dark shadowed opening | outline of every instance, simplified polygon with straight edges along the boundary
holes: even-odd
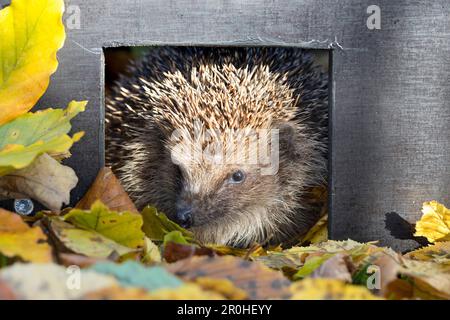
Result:
[[[105,73],[105,113],[106,117],[105,148],[106,165],[112,166],[113,169],[122,181],[126,190],[128,191],[133,199],[138,202],[138,207],[144,203],[156,206],[160,211],[169,211],[169,217],[177,221],[175,213],[170,213],[171,210],[170,205],[162,205],[159,209],[158,206],[158,199],[164,197],[160,195],[154,196],[155,190],[147,192],[152,195],[147,196],[141,192],[133,191],[138,189],[159,188],[171,192],[183,194],[181,189],[190,183],[195,184],[191,181],[187,182],[181,182],[177,180],[178,187],[173,189],[167,188],[160,186],[166,184],[160,179],[164,179],[162,175],[158,178],[158,184],[148,185],[148,181],[153,181],[155,174],[148,173],[159,165],[155,159],[152,164],[148,164],[152,169],[135,168],[144,165],[142,156],[138,162],[135,157],[131,159],[131,153],[145,152],[132,149],[131,145],[140,145],[133,142],[137,139],[145,144],[145,140],[160,139],[165,141],[162,132],[160,137],[158,130],[147,130],[147,127],[156,127],[153,121],[151,112],[142,111],[147,102],[147,106],[150,110],[157,99],[159,102],[167,100],[179,99],[185,101],[178,101],[171,105],[180,108],[186,101],[179,92],[183,91],[182,83],[179,88],[177,80],[166,87],[160,85],[158,89],[154,89],[157,83],[161,84],[166,80],[169,74],[173,74],[178,67],[184,65],[182,59],[185,55],[181,54],[173,58],[172,63],[167,63],[171,58],[164,57],[160,60],[155,56],[162,47],[115,47],[115,48],[104,48]],[[314,223],[311,220],[317,221],[320,216],[323,222],[323,215],[328,213],[328,191],[330,167],[327,162],[331,147],[329,143],[328,130],[331,114],[328,106],[333,103],[328,99],[330,90],[323,87],[316,89],[326,93],[326,96],[322,95],[314,96],[315,87],[322,82],[316,82],[319,73],[323,73],[323,78],[326,83],[330,82],[329,72],[331,67],[330,62],[331,56],[329,50],[320,50],[293,48],[280,48],[281,52],[285,50],[301,51],[307,56],[311,65],[306,69],[306,73],[314,70],[315,75],[305,75],[303,71],[304,67],[298,68],[296,60],[289,60],[290,55],[286,58],[282,56],[278,57],[275,55],[271,56],[274,65],[284,64],[284,66],[278,66],[273,72],[283,73],[294,72],[287,77],[290,79],[295,77],[295,81],[290,80],[285,83],[288,87],[302,83],[301,88],[291,88],[293,93],[293,98],[297,98],[299,91],[303,94],[299,99],[304,99],[311,106],[322,103],[318,100],[324,99],[328,101],[325,115],[322,111],[314,111],[313,107],[309,112],[306,120],[301,117],[299,117],[308,123],[306,125],[296,118],[296,121],[300,121],[301,125],[308,126],[313,122],[320,123],[321,128],[320,132],[312,130],[303,132],[305,135],[301,141],[306,141],[310,138],[315,141],[314,138],[325,146],[324,156],[325,162],[321,164],[324,168],[321,174],[324,177],[325,183],[313,183],[309,182],[304,188],[301,194],[301,200],[296,200],[298,202],[298,207],[308,207],[308,215],[311,215],[310,211],[314,211],[312,219],[300,219],[299,222],[290,222],[294,224],[303,224],[308,225],[307,231]],[[183,220],[186,214],[192,208],[188,206],[189,210],[186,209],[186,202],[184,196],[177,195],[172,197],[168,195],[166,198],[172,199],[174,210],[180,212],[179,198],[183,198]],[[301,145],[299,150],[296,144],[298,140],[292,139],[288,139],[287,144],[295,144],[293,153],[289,150],[290,156],[301,155],[313,151]],[[303,241],[303,245],[309,241],[304,239],[306,231],[302,231],[302,234],[293,236],[289,239],[283,239],[282,243],[289,244],[296,244]],[[142,63],[139,61],[145,61],[150,55],[154,64],[165,63],[174,65],[153,67],[151,62],[145,62],[143,66],[136,68],[130,67],[130,65]],[[236,195],[233,196],[233,201],[238,202],[245,198],[247,201],[250,196],[241,191]],[[214,48],[202,47],[202,50],[208,50],[219,56],[224,48],[220,47]],[[215,205],[220,206],[227,207],[226,201],[230,201],[231,197],[223,198],[209,209],[214,210]],[[299,170],[295,171],[291,171],[290,176],[296,178],[296,176],[302,174],[303,167],[299,165]],[[158,106],[159,113],[159,117],[164,117],[164,102],[162,106]],[[282,149],[284,145],[283,134],[284,130],[280,129],[280,144]],[[143,147],[146,152],[162,152],[152,145],[152,148],[147,149]],[[267,105],[277,104],[277,96],[275,92],[273,97],[267,99],[274,99]],[[273,194],[272,190],[258,190],[259,194]],[[268,232],[263,234],[268,237],[267,243],[270,243],[273,236]],[[189,47],[169,47],[173,50],[185,50]],[[213,61],[207,63],[227,63],[218,58]],[[180,77],[190,77],[189,73],[185,69]],[[217,174],[215,171],[210,174],[211,184]],[[244,180],[240,172],[235,173],[234,177]],[[275,188],[271,183],[264,182],[267,188]],[[165,172],[166,168],[157,168],[155,172]],[[246,50],[246,48],[226,48],[230,50]],[[168,179],[173,179],[173,176],[167,173],[164,177]],[[280,183],[281,185],[276,187],[281,190],[285,187],[284,183]],[[276,79],[282,79],[283,75],[279,76],[281,77],[270,79],[276,82]],[[310,162],[319,161],[315,158],[310,158]],[[256,114],[251,114],[251,118],[258,118]],[[140,203],[141,199],[152,199],[147,201]],[[170,92],[170,90],[178,90],[177,94]],[[286,181],[280,176],[277,181]],[[252,186],[248,188],[249,191],[257,188]],[[213,215],[204,214],[213,220]],[[141,128],[146,127],[145,131],[132,126]],[[272,88],[267,88],[267,92],[271,92]],[[140,134],[146,137],[135,137]],[[316,164],[308,164],[315,168]],[[177,166],[177,174],[181,174]],[[156,203],[152,202],[156,196]],[[208,201],[203,199],[194,201]],[[292,157],[294,165],[296,160]],[[186,219],[190,224],[192,220]],[[167,102],[167,107],[172,103]],[[128,173],[133,172],[133,177]],[[309,239],[310,232],[306,235]],[[294,53],[292,57],[298,57]],[[139,75],[133,74],[139,71]],[[223,81],[217,78],[215,81]],[[125,112],[128,116],[122,116]],[[129,161],[135,161],[131,165]],[[309,172],[309,176],[315,173]],[[229,194],[233,192],[227,189]],[[237,68],[243,67],[240,64]],[[249,66],[250,69],[256,66]],[[270,65],[269,67],[270,72],[272,72]],[[290,183],[285,183],[291,187]],[[167,185],[172,185],[172,183],[167,183]],[[266,47],[270,50],[275,49]],[[258,92],[255,96],[262,93]],[[301,108],[302,103],[298,104]],[[171,120],[173,123],[177,120]],[[158,94],[157,98],[153,97]],[[128,115],[133,112],[132,116]],[[132,129],[132,133],[128,132]],[[288,199],[284,195],[284,199]]]

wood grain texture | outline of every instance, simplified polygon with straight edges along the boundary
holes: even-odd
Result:
[[[332,237],[342,239],[350,237],[362,241],[382,239],[382,244],[389,244],[401,250],[416,246],[415,241],[394,239],[385,228],[384,219],[386,213],[393,211],[412,223],[420,217],[420,208],[423,201],[435,199],[449,205],[450,170],[450,4],[447,0],[425,1],[376,1],[381,9],[381,30],[370,30],[366,28],[367,8],[373,1],[330,0],[254,1],[230,1],[104,0],[70,0],[67,5],[79,5],[81,12],[81,30],[69,30],[65,47],[59,53],[60,67],[53,77],[48,91],[39,103],[40,107],[58,106],[63,107],[72,99],[89,99],[88,110],[75,121],[75,130],[86,130],[86,137],[73,148],[73,156],[67,163],[75,167],[81,181],[74,193],[73,202],[78,201],[95,177],[103,162],[103,66],[102,47],[125,45],[235,45],[295,46],[332,50],[332,90],[331,95],[332,125],[330,129],[332,146],[330,166],[332,170],[330,189],[331,209],[330,233]]]

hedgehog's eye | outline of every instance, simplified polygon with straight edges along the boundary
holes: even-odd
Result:
[[[230,178],[229,177],[229,182],[232,183],[242,183],[245,179],[245,174],[243,171],[239,170],[236,170],[238,171],[233,172]]]

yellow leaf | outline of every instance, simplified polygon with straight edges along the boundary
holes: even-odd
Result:
[[[193,283],[189,283],[181,286],[177,288],[165,288],[157,290],[149,294],[149,299],[156,300],[221,300],[225,298],[222,295],[216,292],[211,291],[207,291],[203,289],[199,286]]]
[[[416,224],[416,231],[415,236],[421,236],[426,237],[429,242],[444,241],[450,241],[450,210],[443,205],[434,200],[429,202],[424,202],[422,210],[423,214],[421,218]]]
[[[355,285],[347,284],[345,282],[334,279],[309,278],[293,283],[290,288],[293,300],[377,300],[381,298],[373,295],[369,290],[364,287]]]
[[[47,242],[47,238],[39,227],[30,228],[26,223],[22,221],[21,217],[18,215],[0,208],[0,253],[8,257],[20,257],[22,260],[27,261],[42,263],[51,261],[51,249]]]
[[[93,300],[222,300],[226,298],[215,292],[205,291],[199,286],[193,283],[188,283],[176,288],[167,288],[155,290],[153,293],[140,288],[121,287],[117,285],[86,294],[82,299]]]
[[[404,257],[409,258],[415,260],[428,261],[432,261],[437,263],[450,265],[450,240],[445,242],[439,242],[435,244],[415,250],[406,254]]]
[[[47,89],[49,82],[50,75],[56,71],[58,64],[56,53],[63,45],[65,40],[65,32],[62,17],[64,10],[64,0],[12,0],[11,5],[0,11],[0,63],[2,67],[0,71],[0,125],[9,121],[30,110]]]
[[[211,249],[220,255],[229,255],[241,257],[246,258],[252,258],[261,256],[266,254],[266,250],[261,246],[259,245],[255,245],[249,248],[238,248],[229,246],[212,244],[206,244],[205,247]],[[275,250],[275,248],[272,249]]]
[[[249,298],[247,292],[235,286],[230,280],[226,279],[220,279],[205,277],[199,277],[195,279],[194,278],[194,282],[205,290],[215,292],[222,295],[228,299],[233,300],[241,300]]]
[[[143,255],[142,259],[141,259],[143,263],[160,263],[162,260],[161,254],[157,245],[150,240],[149,238],[145,237]]]
[[[328,216],[326,213],[326,215],[320,218],[317,222],[308,232],[301,240],[301,244],[309,243],[313,244],[323,242],[328,240]]]

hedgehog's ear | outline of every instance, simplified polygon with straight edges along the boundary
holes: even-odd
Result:
[[[279,144],[280,156],[283,155],[289,158],[294,158],[297,152],[296,147],[296,143],[295,143],[297,136],[297,132],[294,124],[289,122],[285,122],[278,125],[279,133]]]

